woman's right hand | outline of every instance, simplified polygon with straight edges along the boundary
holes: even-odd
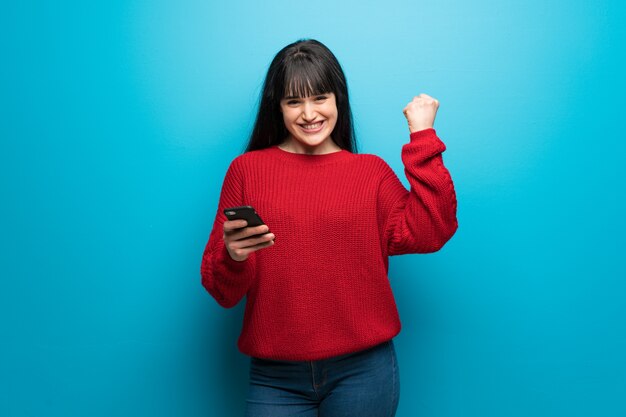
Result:
[[[266,233],[269,229],[267,225],[263,225],[251,227],[247,227],[247,220],[237,219],[239,220],[226,220],[223,224],[223,237],[225,245],[232,259],[236,261],[243,261],[247,259],[250,253],[274,244],[274,239],[275,235],[272,233]],[[251,238],[251,236],[260,234],[265,233],[261,236]]]

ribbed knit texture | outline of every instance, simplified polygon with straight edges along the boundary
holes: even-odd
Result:
[[[401,156],[411,188],[407,190],[384,160],[373,154],[353,154],[345,150],[321,155],[293,154],[276,147],[244,153],[233,160],[225,175],[214,225],[203,255],[201,267],[202,284],[221,306],[231,308],[247,295],[242,331],[238,341],[239,351],[250,356],[280,360],[317,360],[369,348],[392,338],[399,333],[401,325],[388,277],[388,256],[412,253],[427,253],[439,250],[457,230],[455,190],[449,173],[443,164],[441,153],[447,148],[432,128],[410,134],[410,142],[403,146]],[[275,235],[275,244],[252,253],[245,261],[235,261],[229,255],[223,240],[224,207],[252,205]]]

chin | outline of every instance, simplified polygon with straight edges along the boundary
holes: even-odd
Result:
[[[324,139],[315,140],[309,139],[304,139],[299,142],[311,147],[316,147],[321,145],[324,143]]]

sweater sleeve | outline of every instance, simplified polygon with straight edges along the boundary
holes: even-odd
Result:
[[[201,264],[201,281],[203,286],[216,300],[222,307],[229,308],[234,307],[248,291],[255,276],[255,252],[250,253],[247,259],[243,261],[237,261],[231,258],[223,240],[223,224],[227,219],[223,212],[223,208],[245,205],[243,201],[243,193],[240,168],[236,157],[229,167],[225,176],[221,192],[216,216],[208,242],[205,247]]]
[[[428,253],[438,251],[454,234],[458,227],[456,214],[457,202],[453,183],[449,171],[444,167],[441,153],[446,149],[444,143],[437,137],[435,129],[431,128],[410,133],[410,142],[402,147],[401,157],[405,168],[405,174],[410,184],[410,191],[407,191],[392,169],[385,162],[383,178],[379,184],[379,213],[382,224],[382,230],[388,256],[412,253]]]

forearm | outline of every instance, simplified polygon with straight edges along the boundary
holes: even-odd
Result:
[[[255,275],[255,256],[252,252],[245,261],[237,261],[231,258],[224,244],[222,239],[212,235],[204,251],[201,266],[202,285],[216,300],[220,305],[226,308],[230,308],[234,306],[244,297],[251,285]]]
[[[453,183],[449,172],[443,163],[442,152],[446,149],[445,145],[437,136],[435,130],[431,128],[411,133],[409,143],[402,147],[402,160],[405,167],[404,172],[410,184],[409,192],[402,186],[402,191],[397,191],[399,195],[388,216],[386,228],[388,238],[390,255],[406,253],[425,253],[437,251],[452,237],[458,227],[456,214],[457,202]]]

